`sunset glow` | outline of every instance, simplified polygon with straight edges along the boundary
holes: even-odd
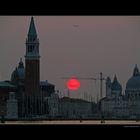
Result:
[[[76,79],[70,79],[69,81],[68,79],[67,86],[69,90],[77,90],[80,86],[80,81]]]

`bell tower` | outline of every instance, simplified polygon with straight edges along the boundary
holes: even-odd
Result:
[[[25,116],[39,115],[40,113],[41,108],[40,107],[41,102],[40,87],[40,63],[39,46],[39,40],[37,36],[36,28],[35,27],[34,19],[32,16],[31,19],[28,33],[26,41],[26,46],[25,63],[25,88],[24,105],[24,112]]]

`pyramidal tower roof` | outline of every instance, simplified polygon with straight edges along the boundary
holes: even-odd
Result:
[[[32,15],[30,25],[28,33],[28,36],[31,36],[29,35],[33,36],[37,36],[35,25],[33,16]]]

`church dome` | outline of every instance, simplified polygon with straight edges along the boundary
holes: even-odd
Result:
[[[116,76],[115,74],[114,81],[112,82],[111,89],[113,91],[120,91],[121,92],[122,91],[122,87],[120,83],[118,81]]]
[[[21,58],[18,66],[18,68],[17,68],[12,72],[11,79],[12,82],[17,82],[19,80],[23,81],[25,77],[25,72],[24,65]]]
[[[133,72],[133,76],[127,81],[126,87],[127,91],[129,89],[135,90],[140,89],[140,76],[139,69],[137,67],[137,65],[136,65]]]
[[[129,89],[140,89],[140,76],[136,76],[138,77],[131,77],[128,81],[126,85],[126,88]]]

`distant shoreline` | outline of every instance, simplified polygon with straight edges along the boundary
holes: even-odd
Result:
[[[52,124],[56,125],[58,125],[56,124],[61,125],[65,124],[63,125],[67,124],[66,125],[68,124],[73,125],[82,124],[80,125],[84,124],[87,125],[85,124],[90,125],[90,124],[93,125],[91,124],[100,125],[98,124],[103,125],[105,124],[110,125],[119,125],[117,124],[122,125],[136,125],[140,126],[140,121],[130,120],[103,120],[105,121],[97,120],[60,120],[62,121],[58,120],[51,120],[53,121],[46,120],[42,120],[38,121],[40,120],[33,121],[29,120],[31,121],[27,120],[29,121],[25,120],[27,121],[5,121],[4,123],[0,123],[1,124],[5,125],[6,124],[24,124],[22,125],[26,124],[24,125],[28,124],[26,125],[30,124],[28,125],[32,124],[30,125],[35,124],[46,124],[51,125],[49,124],[54,125]]]

